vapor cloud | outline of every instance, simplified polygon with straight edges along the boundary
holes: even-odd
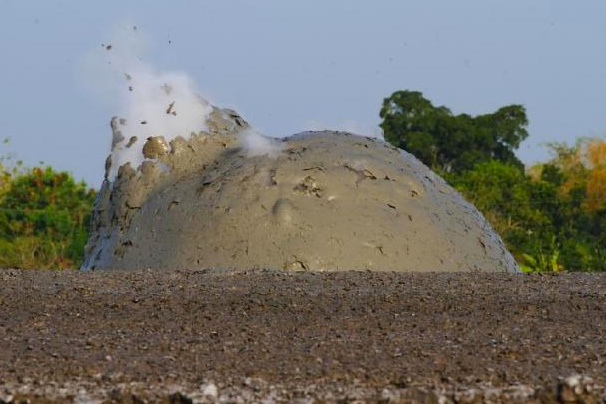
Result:
[[[248,156],[251,157],[265,155],[271,158],[275,158],[282,149],[282,144],[281,140],[265,136],[250,127],[242,135],[242,146],[246,151]]]
[[[149,51],[149,39],[132,24],[121,24],[101,46],[90,53],[84,63],[84,78],[88,79],[94,92],[103,100],[110,102],[118,119],[114,121],[114,132],[119,132],[119,136],[113,140],[109,180],[115,178],[119,167],[128,162],[136,169],[143,161],[142,147],[149,136],[163,136],[168,141],[180,136],[187,138],[193,133],[207,129],[206,120],[212,109],[209,103],[200,96],[192,78],[185,73],[174,71],[160,71],[144,61]]]
[[[144,159],[142,149],[148,137],[155,136],[162,136],[168,141],[180,136],[186,139],[193,133],[208,130],[207,120],[213,108],[208,101],[200,95],[194,80],[186,73],[177,71],[160,71],[146,61],[151,49],[151,41],[142,31],[132,24],[122,24],[85,58],[82,71],[82,77],[87,86],[103,101],[109,106],[115,117],[112,121],[112,128],[114,135],[112,140],[111,167],[107,177],[112,182],[122,165],[130,163],[133,168],[139,167]],[[282,148],[282,142],[277,139],[265,136],[250,127],[241,134],[241,144],[249,157],[259,156],[276,157]],[[379,127],[367,127],[353,120],[348,120],[338,125],[326,125],[317,121],[309,121],[306,125],[313,130],[333,129],[383,139],[383,133]]]

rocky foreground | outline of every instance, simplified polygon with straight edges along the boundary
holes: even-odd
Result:
[[[141,403],[146,402],[187,403],[193,402],[408,403],[555,402],[606,403],[606,274],[566,274],[555,276],[448,274],[320,273],[255,271],[230,273],[209,270],[165,273],[148,271],[126,272],[59,272],[0,270],[0,403],[99,402]]]

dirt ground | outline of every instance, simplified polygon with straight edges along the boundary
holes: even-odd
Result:
[[[477,274],[303,273],[260,271],[233,273],[213,271],[137,272],[56,272],[0,270],[0,403],[35,402],[164,402],[168,403],[211,402],[301,402],[461,403],[502,402],[606,402],[606,274],[563,274],[558,276]]]

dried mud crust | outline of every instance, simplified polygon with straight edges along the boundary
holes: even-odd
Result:
[[[113,183],[106,177],[96,202],[91,234],[86,250],[85,269],[151,269],[174,270],[197,268],[263,268],[318,271],[361,270],[411,272],[426,271],[455,272],[468,271],[519,272],[518,265],[481,213],[438,176],[413,156],[385,142],[342,132],[306,132],[283,139],[267,139],[276,149],[271,154],[251,156],[241,140],[247,126],[237,114],[216,110],[215,116],[224,119],[219,130],[194,134],[187,140],[178,137],[168,144],[162,136],[149,138],[143,149],[146,159],[139,168],[123,165]]]
[[[415,402],[419,403],[456,402],[605,402],[606,374],[606,275],[584,274],[545,276],[486,274],[321,273],[253,271],[233,273],[212,270],[163,272],[144,271],[60,272],[2,270],[0,280],[0,402],[294,402]]]

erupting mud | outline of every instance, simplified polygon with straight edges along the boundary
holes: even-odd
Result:
[[[106,176],[95,210],[93,229],[87,248],[84,269],[190,269],[207,267],[231,269],[269,268],[273,269],[323,271],[352,270],[397,271],[518,271],[517,265],[499,238],[479,212],[441,179],[412,156],[382,141],[341,132],[309,132],[282,139],[271,139],[254,132],[236,112],[210,106],[205,129],[187,138],[175,137],[168,141],[160,134],[144,139],[125,139],[121,132],[122,119],[112,120],[114,155],[107,159]],[[114,168],[116,152],[132,147],[137,141],[140,154],[136,168],[129,162]]]

